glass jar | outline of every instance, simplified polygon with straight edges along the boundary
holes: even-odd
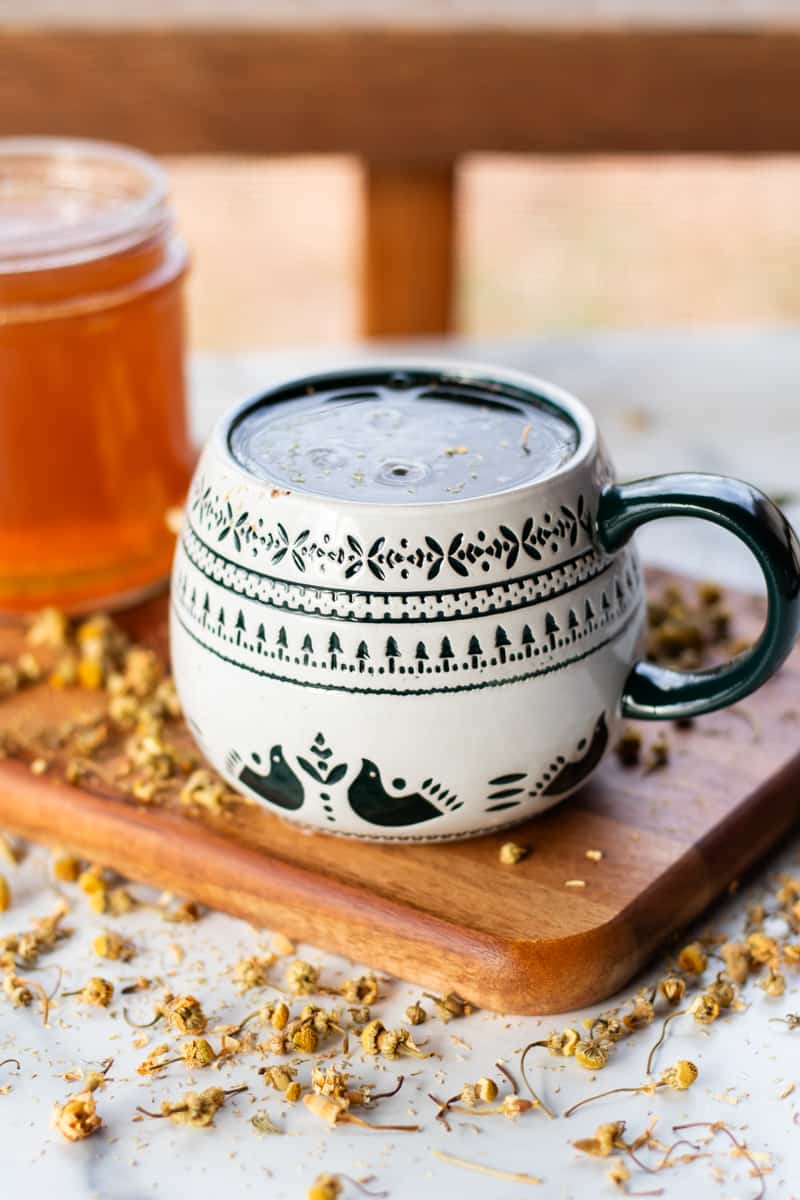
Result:
[[[193,462],[186,424],[183,361],[182,285],[187,263],[186,247],[176,235],[163,172],[150,157],[123,147],[87,141],[33,138],[0,140],[0,610],[19,611],[53,603],[75,612],[100,605],[118,605],[143,595],[167,577],[174,545],[170,515],[183,501]]]

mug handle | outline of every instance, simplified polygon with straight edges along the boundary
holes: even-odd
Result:
[[[746,482],[709,474],[685,473],[658,476],[625,484],[607,486],[601,493],[597,516],[597,538],[605,551],[614,552],[622,548],[639,526],[657,518],[682,516],[707,519],[737,535],[751,550],[761,566],[766,582],[768,605],[765,627],[758,641],[749,650],[726,663],[698,671],[679,672],[641,659],[634,665],[626,681],[622,699],[622,715],[645,720],[689,718],[730,705],[751,693],[773,674],[789,654],[800,629],[800,544],[788,519],[769,498]]]

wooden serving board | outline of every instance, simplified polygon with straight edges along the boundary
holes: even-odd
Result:
[[[623,986],[667,938],[694,918],[789,830],[800,812],[800,653],[797,649],[777,677],[737,708],[699,719],[690,729],[669,728],[670,762],[665,768],[622,767],[612,755],[578,795],[513,831],[459,843],[391,846],[308,834],[262,808],[241,803],[221,816],[188,813],[175,796],[157,807],[139,804],[119,793],[98,794],[62,783],[58,760],[39,777],[17,760],[0,761],[0,827],[41,842],[65,846],[128,875],[348,956],[432,989],[455,990],[480,1006],[510,1013],[561,1011],[599,1001]],[[24,733],[91,709],[99,701],[87,691],[56,693],[42,684],[0,701],[0,729]],[[138,638],[166,651],[166,596],[126,615],[124,623]],[[730,595],[737,635],[754,636],[762,619],[762,604],[751,597]],[[515,866],[502,866],[497,851],[508,837],[531,848],[530,856]],[[0,660],[20,652],[21,631],[13,625],[0,628]],[[641,726],[646,743],[658,736],[660,725]],[[586,850],[602,850],[600,862],[586,858]]]

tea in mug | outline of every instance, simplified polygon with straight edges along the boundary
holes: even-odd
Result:
[[[546,403],[506,394],[493,398],[486,388],[476,389],[447,382],[447,389],[399,373],[387,385],[370,384],[368,376],[362,391],[337,389],[279,396],[244,413],[230,435],[230,449],[235,459],[257,478],[290,490],[362,502],[398,504],[441,502],[501,493],[551,475],[575,453],[579,433],[565,415]]]

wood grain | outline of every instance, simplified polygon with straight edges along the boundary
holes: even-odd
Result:
[[[531,855],[515,867],[501,867],[497,852],[507,833],[444,846],[376,845],[304,833],[258,806],[238,805],[221,817],[188,813],[173,797],[162,808],[139,805],[116,792],[101,796],[61,783],[57,759],[47,776],[33,776],[22,762],[0,761],[0,826],[36,840],[70,847],[121,872],[352,957],[428,987],[457,990],[483,1007],[518,1013],[561,1011],[599,1001],[623,986],[669,936],[687,924],[784,835],[800,814],[800,656],[796,651],[776,678],[738,708],[701,719],[689,730],[670,729],[671,762],[663,771],[622,768],[612,757],[579,795],[514,831],[513,839],[531,847]],[[35,688],[1,702],[2,729],[27,732],[98,703],[89,693],[61,693]],[[165,603],[163,599],[127,616],[136,633],[161,649],[165,644]],[[737,632],[750,636],[761,621],[761,607],[751,598],[735,597]],[[13,627],[0,628],[0,658],[14,652],[21,637]],[[587,848],[604,852],[600,863],[586,859]],[[584,879],[585,888],[566,887],[573,879]]]
[[[419,168],[367,165],[364,183],[365,226],[362,269],[362,331],[366,336],[433,335],[449,332],[452,321],[452,282],[454,270],[454,186],[452,170],[445,168]]]
[[[92,136],[131,142],[156,153],[356,153],[373,163],[450,166],[463,154],[479,151],[524,153],[649,152],[775,153],[800,150],[800,107],[795,103],[800,56],[800,32],[796,28],[664,29],[625,27],[579,31],[515,29],[325,29],[203,28],[165,23],[149,30],[116,24],[107,28],[0,27],[0,133]]]

